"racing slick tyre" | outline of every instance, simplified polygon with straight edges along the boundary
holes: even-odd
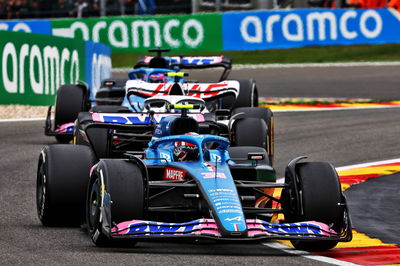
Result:
[[[129,221],[135,219],[141,219],[144,214],[145,192],[145,181],[141,170],[138,165],[127,160],[117,159],[102,159],[92,172],[88,188],[86,204],[86,218],[89,234],[95,245],[103,247],[128,243],[132,245],[137,243],[134,241],[123,241],[109,238],[106,230],[102,226],[105,220],[110,226],[125,221]]]
[[[272,166],[273,160],[273,152],[270,152],[273,150],[268,132],[268,127],[264,120],[259,118],[253,118],[249,117],[235,121],[232,127],[230,136],[231,138],[232,146],[254,146],[263,148],[267,150],[269,161]]]
[[[341,232],[344,227],[344,208],[341,204],[342,200],[341,187],[337,173],[331,164],[323,162],[305,162],[296,164],[296,173],[298,180],[297,188],[299,195],[303,210],[303,215],[300,209],[293,213],[285,212],[285,220],[289,222],[312,221],[317,221],[327,224],[337,232]],[[339,241],[329,240],[292,240],[291,242],[296,249],[311,251],[321,251],[330,249],[336,246]],[[288,205],[289,198],[292,197],[286,188],[282,193],[282,207],[285,209]],[[285,183],[291,184],[293,190],[293,180],[285,180]]]
[[[44,226],[53,226],[78,225],[84,221],[85,213],[85,199],[90,170],[95,162],[95,158],[90,148],[85,146],[75,145],[57,144],[44,147],[39,157],[37,176],[36,200],[38,216]]]
[[[62,125],[68,123],[74,122],[78,116],[79,112],[87,111],[89,109],[88,98],[87,92],[85,87],[81,85],[76,85],[66,84],[68,85],[63,85],[58,89],[57,94],[55,110],[55,127],[57,128]],[[67,143],[71,141],[73,137],[72,135],[55,135],[58,142],[63,143]]]
[[[240,108],[235,108],[232,113],[232,116],[238,115],[237,118],[239,119],[251,117],[255,118],[259,118],[264,120],[267,126],[268,131],[268,135],[267,146],[263,146],[267,151],[270,163],[273,164],[274,148],[274,120],[272,111],[268,108],[248,107],[242,107]]]
[[[240,86],[239,93],[236,99],[233,98],[235,97],[226,97],[222,99],[222,103],[220,106],[221,109],[232,109],[242,107],[257,107],[258,105],[258,92],[255,81],[252,79],[237,79],[237,82],[238,80]]]
[[[238,83],[239,81],[240,87],[239,94],[232,108],[247,107],[257,107],[258,105],[258,92],[257,88],[256,83],[253,79],[237,79]]]

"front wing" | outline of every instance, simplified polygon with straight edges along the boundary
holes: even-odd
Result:
[[[199,219],[193,221],[182,223],[171,223],[137,220],[122,222],[114,226],[111,230],[111,238],[129,238],[144,239],[184,237],[189,238],[207,238],[219,240],[249,240],[272,239],[293,239],[316,240],[330,240],[349,241],[342,235],[336,232],[327,225],[319,222],[311,221],[295,223],[288,223],[278,224],[266,222],[258,219],[246,219],[247,229],[247,235],[232,235],[232,237],[222,237],[217,225],[214,219]]]

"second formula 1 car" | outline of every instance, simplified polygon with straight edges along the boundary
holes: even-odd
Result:
[[[145,91],[154,84],[171,86],[175,83],[187,86],[192,83],[192,88],[196,89],[198,82],[186,80],[184,76],[170,76],[169,73],[175,73],[182,69],[190,69],[223,68],[223,72],[219,80],[219,83],[226,81],[231,69],[231,60],[223,56],[190,57],[182,56],[163,56],[161,52],[170,51],[167,49],[154,49],[150,52],[157,52],[157,56],[147,56],[139,58],[135,66],[128,74],[128,79],[120,80],[109,79],[103,81],[100,89],[96,91],[92,91],[84,84],[69,84],[63,85],[58,89],[55,107],[49,106],[45,127],[45,135],[51,136],[55,136],[59,143],[67,143],[72,140],[73,124],[78,116],[79,112],[85,112],[89,111],[110,113],[127,112],[137,112],[137,108],[132,107],[131,102],[136,101],[143,104],[143,97],[137,97],[132,100],[133,95],[128,96],[128,91],[131,87],[133,82],[141,82],[141,88]],[[256,84],[253,79],[238,79],[239,86],[234,97],[228,97],[220,98],[216,107],[222,109],[232,109],[243,107],[258,107],[258,92]],[[207,94],[197,94],[197,97],[207,96]]]

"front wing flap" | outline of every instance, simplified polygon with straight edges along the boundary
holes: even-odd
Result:
[[[219,240],[249,240],[272,239],[293,239],[316,240],[333,240],[346,241],[341,234],[337,233],[327,225],[319,222],[312,221],[293,223],[286,223],[280,224],[270,223],[257,219],[246,219],[247,229],[247,235],[243,235],[234,237],[222,237],[222,236],[214,219],[199,219],[193,221],[182,223],[172,223],[137,220],[122,222],[114,226],[111,230],[110,234],[111,238],[130,238],[145,239],[182,237],[193,238],[209,238]]]

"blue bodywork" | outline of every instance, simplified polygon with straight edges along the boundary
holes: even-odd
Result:
[[[145,152],[145,164],[149,166],[152,165],[164,165],[171,167],[185,170],[193,177],[209,205],[214,217],[223,233],[228,234],[232,232],[240,232],[244,234],[247,230],[244,213],[242,207],[234,181],[229,168],[230,157],[227,149],[229,145],[229,140],[222,137],[211,135],[176,135],[164,137],[151,141],[148,148]],[[199,149],[199,160],[195,161],[175,161],[173,155],[174,142],[188,142],[196,145]],[[211,150],[206,148],[206,143],[219,143],[218,148]]]

